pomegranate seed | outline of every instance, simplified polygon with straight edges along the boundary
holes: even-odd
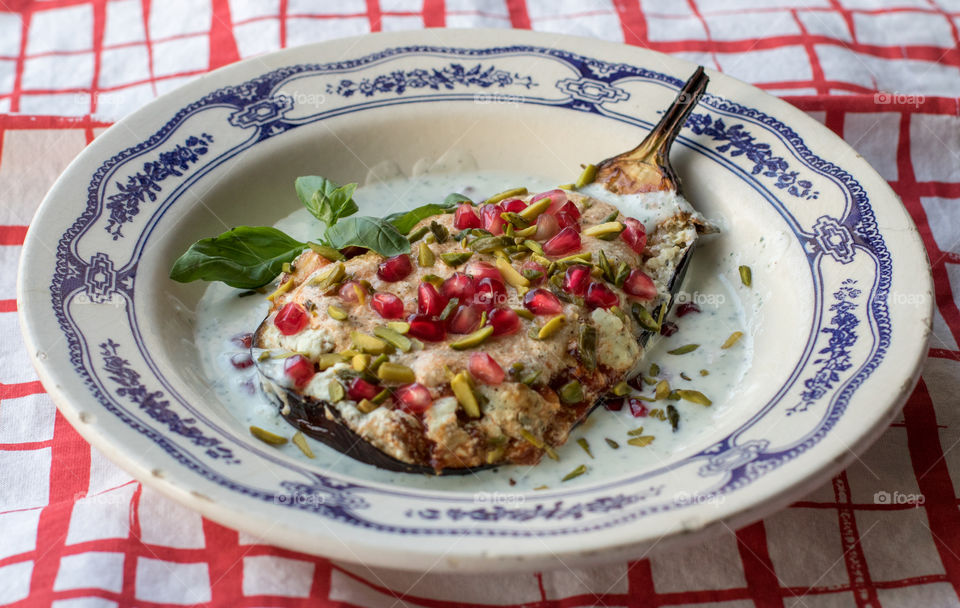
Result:
[[[648,413],[648,409],[646,405],[640,400],[632,397],[627,399],[628,405],[629,405],[630,413],[635,417],[646,417]]]
[[[405,254],[402,254],[389,258],[380,264],[378,268],[377,275],[381,280],[388,282],[394,282],[399,281],[407,277],[413,270],[413,266],[409,255]]]
[[[558,212],[555,217],[558,223],[559,229],[569,228],[573,229],[580,233],[581,229],[579,220],[570,214],[565,212]]]
[[[438,342],[444,340],[446,336],[446,332],[443,321],[423,315],[411,315],[407,320],[410,325],[408,333],[411,336],[425,341],[434,342]]]
[[[593,308],[601,308],[608,309],[619,304],[619,296],[603,283],[595,281],[589,285],[587,292],[586,299],[587,304]]]
[[[418,312],[423,315],[430,316],[435,316],[440,314],[446,305],[447,301],[437,290],[435,286],[426,282],[421,282],[418,289]]]
[[[545,212],[552,215],[557,212],[562,205],[567,201],[567,195],[562,189],[556,189],[538,194],[531,198],[530,202],[532,203],[543,198],[548,197],[551,199],[551,204]]]
[[[576,264],[569,267],[565,273],[563,287],[568,292],[577,295],[583,295],[587,290],[590,280],[590,270],[588,266]]]
[[[556,295],[542,288],[537,288],[527,292],[524,298],[524,307],[537,315],[555,315],[562,312],[562,306]]]
[[[642,271],[638,269],[632,269],[629,273],[623,284],[623,289],[628,295],[640,300],[651,300],[655,298],[657,294],[657,289],[652,279]]]
[[[444,299],[448,300],[455,297],[462,303],[469,303],[472,299],[476,291],[474,280],[466,274],[460,272],[456,272],[445,280],[441,287],[440,292]]]
[[[247,332],[245,333],[240,333],[235,335],[231,338],[231,342],[237,346],[243,348],[250,348],[252,344],[252,333]]]
[[[360,401],[363,399],[372,399],[380,392],[377,386],[359,377],[352,380],[347,391],[347,396],[354,401]]]
[[[504,284],[499,279],[493,279],[486,277],[478,282],[476,291],[475,302],[488,311],[499,306],[505,305],[507,298],[507,293]]]
[[[237,369],[245,369],[253,365],[253,360],[249,352],[235,354],[230,358],[230,362],[233,367]]]
[[[481,207],[480,216],[482,223],[482,228],[490,232],[495,235],[500,235],[506,222],[502,219],[501,214],[504,210],[498,205],[486,204]]]
[[[467,264],[465,271],[467,275],[471,276],[474,280],[479,281],[485,278],[489,278],[497,280],[502,280],[501,274],[495,266],[487,262],[473,261]]]
[[[672,336],[674,334],[679,330],[678,326],[676,323],[669,321],[663,321],[662,326],[661,324],[660,334],[666,337]]]
[[[468,369],[471,375],[481,382],[491,385],[498,385],[502,383],[505,377],[505,373],[501,366],[487,353],[479,352],[475,352],[470,355],[468,365]]]
[[[471,305],[460,305],[447,320],[446,326],[448,331],[455,334],[467,334],[472,332],[479,328],[482,311],[478,306],[470,304]]]
[[[623,222],[625,226],[624,230],[620,233],[620,237],[635,253],[642,254],[645,248],[647,238],[644,224],[635,218],[626,217]]]
[[[536,228],[534,235],[534,239],[538,241],[545,241],[555,236],[560,229],[559,224],[555,216],[544,213],[537,217]]]
[[[494,327],[493,336],[510,335],[518,332],[521,327],[519,315],[514,311],[510,309],[498,309],[490,313],[490,324]]]
[[[573,227],[568,227],[563,229],[557,234],[543,245],[544,253],[551,256],[561,256],[573,253],[581,249],[581,243],[580,234]]]
[[[370,305],[382,318],[389,319],[398,319],[403,317],[404,307],[403,301],[398,296],[388,293],[375,293],[371,299]]]
[[[472,205],[464,203],[458,206],[454,216],[454,226],[458,229],[481,228],[481,223],[480,219]]]
[[[304,308],[298,303],[294,302],[288,302],[276,315],[274,321],[275,325],[283,335],[293,335],[298,333],[304,329],[308,323],[308,314]]]
[[[579,221],[581,217],[581,213],[574,202],[568,200],[567,202],[560,206],[557,211],[557,215],[562,214],[570,215],[574,220]]]
[[[604,406],[607,410],[614,411],[620,411],[624,404],[624,398],[609,398],[604,401]]]
[[[519,199],[510,199],[506,201],[501,203],[504,212],[511,212],[518,213],[523,210],[528,206],[526,203]]]
[[[676,313],[678,317],[682,317],[688,314],[693,313],[698,313],[702,311],[697,304],[692,302],[684,302],[677,307]]]
[[[540,272],[540,275],[532,278],[528,277],[528,279],[532,285],[538,285],[544,280],[546,273],[546,269],[540,264],[532,260],[528,260],[521,265],[520,270],[522,274],[528,271]],[[525,273],[524,276],[528,276]]]
[[[348,281],[341,286],[338,293],[339,297],[345,302],[350,303],[356,303],[360,301],[361,294],[366,294],[366,288],[359,281]]]
[[[315,371],[313,363],[308,359],[300,354],[288,357],[284,364],[284,370],[287,376],[293,380],[295,387],[300,388],[307,384],[314,375]]]
[[[428,389],[423,385],[419,383],[413,383],[402,386],[394,391],[394,396],[399,403],[401,409],[410,413],[421,413],[427,410],[432,403],[432,397]]]

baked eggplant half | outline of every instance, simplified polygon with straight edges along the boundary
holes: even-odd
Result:
[[[395,471],[453,474],[508,464],[533,465],[567,440],[570,432],[596,405],[638,373],[647,340],[657,334],[688,265],[698,234],[713,230],[680,194],[680,183],[669,162],[670,146],[709,80],[699,68],[653,130],[637,148],[587,167],[575,186],[533,194],[520,187],[477,203],[464,199],[446,212],[424,218],[409,230],[410,252],[386,258],[373,250],[351,257],[322,246],[303,251],[278,279],[269,313],[254,335],[252,349],[265,393],[277,401],[281,415],[297,429],[360,461]]]

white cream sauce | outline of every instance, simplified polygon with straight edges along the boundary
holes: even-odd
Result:
[[[646,350],[644,372],[655,362],[661,368],[659,379],[667,379],[673,389],[689,388],[701,391],[714,402],[708,407],[685,401],[672,401],[681,416],[678,432],[671,432],[670,423],[651,417],[634,418],[625,404],[621,411],[596,410],[571,433],[568,443],[558,450],[559,462],[545,458],[536,466],[507,466],[466,475],[438,477],[385,471],[349,458],[313,439],[307,439],[316,457],[311,461],[292,443],[275,449],[312,466],[371,481],[451,491],[522,492],[543,486],[566,487],[610,479],[656,467],[671,460],[679,452],[696,445],[734,403],[742,390],[739,386],[751,363],[753,344],[738,291],[725,277],[737,275],[731,258],[719,255],[720,248],[707,236],[700,241],[677,302],[694,301],[702,310],[677,319],[674,311],[670,318],[680,326],[675,335],[657,340]],[[296,431],[278,415],[277,407],[260,392],[255,366],[237,369],[230,361],[243,358],[247,350],[230,340],[235,336],[254,331],[267,313],[269,304],[261,294],[239,298],[241,292],[218,282],[210,285],[197,306],[196,338],[203,370],[217,397],[244,427],[254,425],[289,438]],[[385,213],[441,200],[450,192],[459,192],[477,201],[513,186],[526,186],[533,192],[553,189],[556,184],[528,176],[499,172],[463,172],[451,174],[424,174],[415,178],[380,181],[358,188],[355,197],[363,214]],[[612,197],[609,193],[599,195],[592,186],[582,192],[619,206],[624,213],[639,218],[651,230],[658,218],[691,208],[683,199],[660,200],[663,194]],[[301,241],[315,236],[319,226],[305,210],[298,210],[275,225]],[[646,447],[629,446],[627,432],[641,426],[656,439]],[[582,463],[588,466],[588,473],[561,485],[561,478]],[[671,355],[666,352],[689,343],[701,344],[696,351],[683,355]],[[719,348],[733,331],[744,331],[743,337],[730,349]],[[576,443],[580,437],[588,440],[593,459]],[[618,442],[619,450],[608,446],[605,437]],[[652,386],[639,394],[652,396]],[[647,407],[667,407],[665,401]]]

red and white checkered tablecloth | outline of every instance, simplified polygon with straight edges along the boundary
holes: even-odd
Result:
[[[960,606],[960,406],[960,47],[960,2],[953,0],[549,0],[167,0],[0,0],[0,604],[19,606],[320,605],[445,607],[465,604],[547,606]],[[102,129],[150,99],[202,73],[237,60],[289,46],[367,32],[444,26],[536,29],[621,41],[690,59],[755,84],[811,113],[860,151],[893,186],[916,221],[933,266],[936,289],[934,336],[923,376],[902,415],[862,459],[814,493],[768,519],[685,551],[657,552],[641,561],[582,570],[488,576],[401,573],[338,563],[261,544],[172,503],[131,479],[83,441],[56,411],[31,366],[18,333],[14,283],[25,230],[45,191],[64,167]]]

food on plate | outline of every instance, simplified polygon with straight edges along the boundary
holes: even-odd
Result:
[[[175,264],[170,276],[177,280],[219,280],[242,289],[260,288],[273,280],[270,311],[253,336],[251,349],[264,392],[277,402],[281,415],[302,432],[364,462],[392,470],[457,473],[506,464],[534,464],[566,441],[572,428],[610,394],[624,394],[627,381],[639,373],[645,344],[659,332],[688,265],[698,234],[714,230],[680,194],[680,184],[669,163],[669,148],[707,82],[702,67],[693,75],[656,127],[637,148],[586,168],[576,184],[534,194],[519,186],[477,202],[460,195],[384,218],[355,216],[354,184],[341,186],[321,177],[299,177],[296,190],[309,211],[326,226],[321,240],[303,243],[273,228],[240,227],[194,244]]]

